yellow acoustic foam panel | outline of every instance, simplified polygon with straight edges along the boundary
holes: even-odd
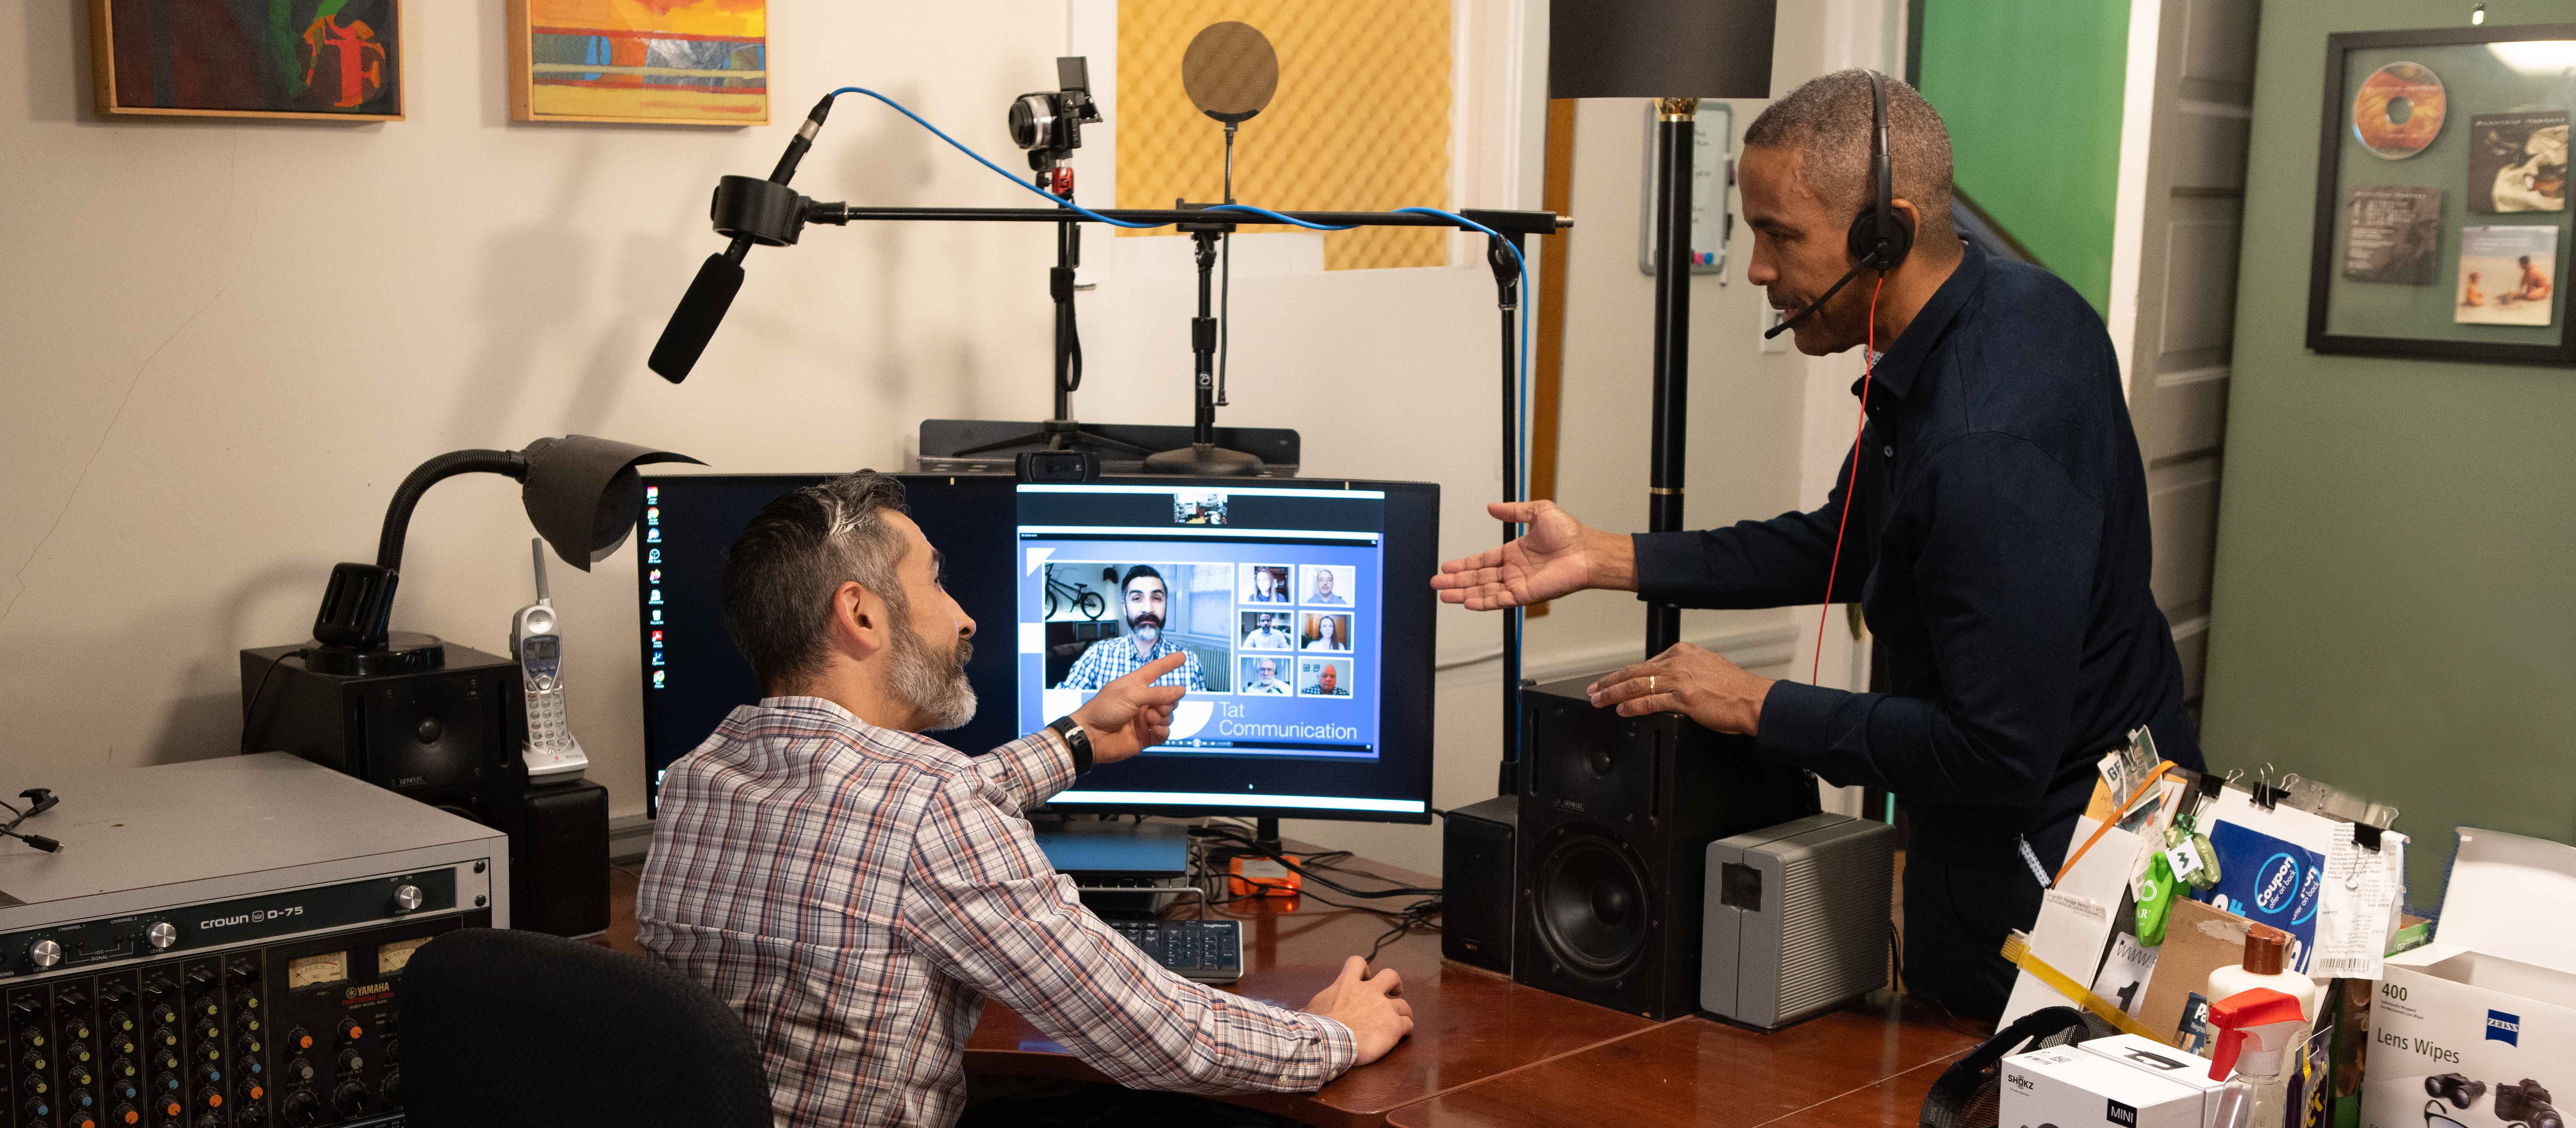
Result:
[[[1118,16],[1116,199],[1122,208],[1163,208],[1177,199],[1211,203],[1223,198],[1223,127],[1194,108],[1182,84],[1182,59],[1193,36],[1212,23],[1241,20],[1267,35],[1278,55],[1278,90],[1268,107],[1238,129],[1235,166],[1235,199],[1277,210],[1379,210],[1418,205],[1448,207],[1451,101],[1451,0],[1120,0]],[[1367,228],[1324,235],[1324,265],[1331,270],[1446,265],[1446,233],[1437,229]],[[1246,232],[1292,230],[1275,224],[1243,227]],[[1175,235],[1167,228],[1121,235]]]

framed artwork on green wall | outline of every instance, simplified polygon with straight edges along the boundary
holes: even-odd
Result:
[[[2317,352],[2576,365],[2576,344],[2564,282],[2571,252],[2568,176],[2570,110],[2576,110],[2576,23],[2343,33],[2328,35],[2306,345]]]

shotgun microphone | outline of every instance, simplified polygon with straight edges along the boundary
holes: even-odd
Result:
[[[676,385],[687,377],[722,321],[741,286],[744,275],[742,261],[752,247],[762,241],[747,233],[735,234],[726,250],[707,257],[669,320],[647,363],[650,369]],[[797,131],[768,179],[771,184],[787,185],[826,118],[836,95],[827,95],[820,100]]]

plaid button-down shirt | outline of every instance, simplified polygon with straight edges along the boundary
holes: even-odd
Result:
[[[662,961],[706,985],[741,1014],[761,1047],[779,1125],[951,1125],[964,1107],[963,1048],[987,996],[1010,1007],[1079,1058],[1127,1087],[1214,1093],[1314,1090],[1350,1066],[1356,1046],[1341,1023],[1256,1002],[1184,980],[1151,961],[1079,904],[1068,880],[1053,872],[1021,812],[1072,783],[1072,760],[1058,737],[1044,730],[974,759],[923,736],[874,727],[822,698],[777,697],[735,710],[708,741],[672,766],[663,780],[652,851],[638,897],[639,942]]]
[[[1152,682],[1157,686],[1179,686],[1192,691],[1206,691],[1204,670],[1196,653],[1171,642],[1168,636],[1159,636],[1150,651],[1140,656],[1130,635],[1104,639],[1094,643],[1077,658],[1061,684],[1061,688],[1095,690],[1168,655],[1177,653],[1185,656],[1182,665]]]

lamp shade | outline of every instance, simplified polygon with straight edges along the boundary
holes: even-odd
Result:
[[[1638,97],[1770,98],[1776,0],[1552,0],[1550,20],[1549,97],[1554,98]]]
[[[591,564],[612,554],[629,537],[642,496],[640,478],[634,467],[645,463],[682,462],[699,464],[699,460],[671,452],[582,435],[533,441],[524,452],[527,468],[522,498],[532,525],[565,562],[587,571]]]

